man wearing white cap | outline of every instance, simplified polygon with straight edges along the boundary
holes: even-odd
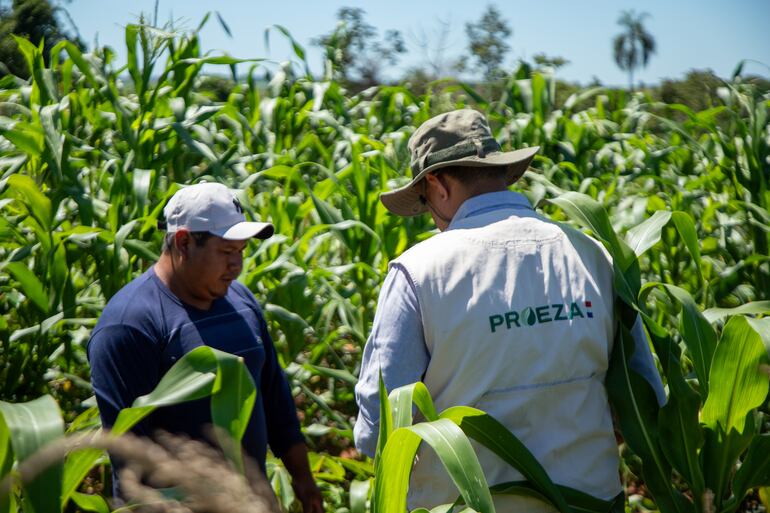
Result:
[[[512,431],[538,459],[554,481],[610,501],[622,491],[618,476],[618,452],[604,383],[614,334],[612,266],[602,246],[582,233],[552,222],[535,212],[524,195],[507,190],[526,171],[538,147],[502,152],[483,115],[469,108],[438,115],[421,125],[409,140],[413,178],[405,187],[381,195],[382,204],[393,214],[409,217],[429,211],[441,233],[415,245],[391,263],[381,291],[371,334],[365,348],[355,396],[360,409],[354,432],[357,447],[369,456],[375,451],[379,426],[378,380],[381,374],[387,390],[422,380],[432,395],[437,411],[458,405],[474,406],[491,414]],[[452,503],[459,495],[434,452],[423,444],[411,475],[409,509]],[[474,444],[489,485],[522,480],[523,476],[487,449]],[[552,512],[550,505],[529,497],[496,497],[496,511]],[[636,367],[657,386],[659,401],[666,400],[646,341],[635,351]],[[639,340],[645,341],[640,323],[635,329]]]
[[[272,224],[246,221],[241,204],[232,191],[222,184],[202,183],[183,188],[170,199],[164,210],[166,232],[161,256],[156,264],[124,287],[110,299],[93,331],[88,347],[92,382],[104,427],[113,425],[121,409],[131,406],[135,399],[152,391],[166,372],[187,352],[203,344],[242,357],[254,380],[258,390],[252,416],[242,441],[245,452],[258,462],[264,473],[267,446],[283,460],[293,479],[293,485],[306,513],[319,513],[323,510],[320,495],[309,469],[306,449],[290,391],[276,355],[262,312],[252,293],[236,280],[242,270],[243,252],[250,238],[269,238],[274,232]],[[134,429],[134,433],[149,436],[157,429],[205,440],[204,427],[212,423],[208,398],[158,409]]]

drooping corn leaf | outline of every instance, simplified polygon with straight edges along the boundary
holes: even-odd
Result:
[[[693,361],[696,374],[698,378],[701,397],[705,400],[709,389],[709,374],[712,362],[717,345],[717,336],[713,328],[703,315],[690,294],[682,288],[670,284],[651,282],[642,287],[642,294],[652,287],[660,286],[672,295],[682,306],[679,326],[681,335],[687,346],[690,356]]]
[[[566,513],[570,511],[569,506],[542,466],[521,441],[517,438],[502,424],[491,416],[478,409],[462,406],[448,408],[438,416],[455,422],[471,438],[485,446],[518,471],[532,484],[533,488],[560,511]]]

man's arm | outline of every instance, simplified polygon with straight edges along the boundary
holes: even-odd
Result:
[[[122,324],[106,326],[94,332],[86,349],[91,369],[91,381],[95,394],[103,426],[108,429],[113,425],[119,413],[123,408],[130,407],[137,397],[150,393],[155,387],[160,379],[158,362],[160,357],[156,344],[138,329]],[[132,429],[135,434],[149,436],[151,432],[150,419],[146,419]]]
[[[641,316],[637,315],[637,318],[631,332],[633,338],[635,343],[635,348],[628,366],[642,376],[651,386],[655,392],[658,404],[661,408],[667,401],[665,390],[661,378],[654,361],[647,336],[645,332]]]
[[[388,273],[382,285],[371,333],[365,346],[358,383],[354,389],[359,412],[353,432],[357,449],[373,458],[376,449],[379,427],[379,377],[381,372],[386,389],[390,391],[398,387],[421,381],[429,363],[430,357],[425,342],[418,299],[413,283],[402,266],[393,265]]]
[[[276,353],[264,319],[260,314],[260,328],[266,356],[261,378],[260,390],[265,410],[268,442],[273,453],[281,459],[292,477],[292,485],[305,513],[322,513],[323,509],[321,493],[315,483],[309,467],[307,450],[297,417],[296,410],[286,378],[278,362]]]
[[[323,513],[322,497],[309,468],[307,448],[304,442],[300,442],[295,444],[285,451],[281,458],[286,468],[292,477],[292,485],[296,495],[302,504],[304,513]]]
[[[124,324],[115,324],[95,329],[87,347],[87,355],[89,360],[92,385],[96,398],[102,425],[106,430],[113,426],[121,410],[132,405],[137,397],[150,393],[155,387],[160,379],[159,368],[160,355],[156,344],[145,334],[139,330]],[[119,499],[122,495],[118,472],[124,462],[111,454],[113,481],[113,496]],[[131,430],[134,434],[149,437],[153,430],[152,415],[134,426]]]

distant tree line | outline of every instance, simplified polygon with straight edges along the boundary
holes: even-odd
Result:
[[[423,56],[423,64],[409,69],[401,80],[419,90],[437,79],[471,73],[478,75],[477,87],[497,88],[516,70],[506,67],[506,59],[512,49],[513,28],[494,5],[488,5],[477,20],[464,23],[466,45],[464,54],[452,60],[444,54],[451,29],[448,23],[439,21],[441,29],[434,42],[427,36],[413,37]],[[367,22],[365,10],[357,7],[342,7],[336,14],[337,24],[334,29],[313,39],[311,43],[323,49],[326,77],[338,80],[354,91],[383,83],[385,68],[396,65],[407,49],[404,35],[399,30],[387,29],[381,37],[376,28]],[[0,0],[0,76],[10,73],[24,79],[28,78],[29,71],[12,35],[24,37],[37,45],[43,44],[47,60],[51,48],[61,40],[67,39],[84,48],[75,26],[61,3],[47,0],[11,0],[9,5]],[[612,39],[612,53],[617,66],[628,73],[630,91],[635,88],[634,71],[646,66],[657,50],[656,42],[643,23],[649,14],[623,11],[617,22],[623,30]],[[669,103],[681,103],[695,110],[703,110],[719,103],[718,90],[723,81],[710,70],[692,70],[682,79],[666,79],[655,87],[641,87],[654,98]],[[517,73],[556,70],[570,62],[562,57],[534,54],[531,62],[519,62]],[[200,85],[202,91],[217,100],[225,100],[233,85],[230,79],[217,76],[205,76]],[[556,81],[557,104],[582,87],[578,84]],[[761,91],[770,91],[770,81],[754,77]]]

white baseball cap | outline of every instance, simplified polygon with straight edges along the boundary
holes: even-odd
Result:
[[[222,184],[204,182],[182,188],[173,195],[164,208],[165,228],[168,232],[175,232],[181,229],[185,229],[194,232],[209,232],[215,235],[228,240],[244,240],[254,237],[265,239],[273,235],[275,229],[271,223],[246,221],[241,204],[234,193],[229,188]]]

